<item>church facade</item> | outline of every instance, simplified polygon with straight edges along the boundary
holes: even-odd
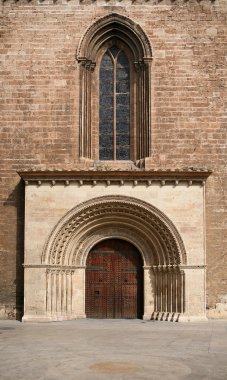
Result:
[[[2,3],[4,72],[3,76],[2,181],[2,226],[0,240],[1,245],[0,316],[4,318],[21,318],[25,322],[39,322],[85,318],[141,318],[147,320],[180,321],[206,321],[207,317],[222,318],[227,317],[226,224],[226,171],[227,141],[225,92],[226,74],[226,1],[195,0],[187,1],[152,0],[148,1],[60,1],[44,2],[7,2]]]

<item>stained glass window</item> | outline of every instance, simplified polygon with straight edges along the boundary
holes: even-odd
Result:
[[[99,157],[100,160],[130,160],[130,77],[129,62],[125,53],[121,50],[114,46],[105,52],[102,59],[100,67],[99,80],[100,85],[99,90]]]

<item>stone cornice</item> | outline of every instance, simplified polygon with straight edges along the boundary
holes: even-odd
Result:
[[[53,186],[59,184],[69,185],[76,182],[80,186],[90,184],[94,186],[99,183],[103,183],[107,186],[113,184],[125,185],[125,183],[132,182],[134,186],[142,182],[149,186],[154,182],[158,181],[161,186],[168,184],[178,185],[179,182],[186,181],[189,186],[196,183],[203,184],[212,172],[211,170],[203,168],[185,168],[181,169],[173,169],[131,170],[66,170],[55,169],[35,170],[22,170],[17,172],[25,182],[25,184],[35,184],[40,186],[44,183],[48,183]]]
[[[89,0],[69,0],[67,1],[78,5],[90,5],[94,3],[98,5],[102,5],[102,6],[106,4],[109,6],[122,6],[118,3],[120,2],[113,1],[105,0],[104,1],[100,0],[92,0],[92,2]],[[48,0],[36,0],[34,1],[30,0],[26,0],[26,2],[23,2],[18,0],[14,0],[14,3],[22,3],[26,5],[26,3],[35,3],[39,5],[45,3],[43,4],[50,5],[56,3],[64,5],[66,5],[66,3],[62,0],[52,0],[52,3]],[[153,5],[157,7],[157,5],[163,5],[174,6],[176,0],[171,0],[171,4],[167,4],[167,0],[143,0],[144,5],[148,6],[152,6]],[[127,1],[122,0],[123,4],[128,3],[133,5],[137,5],[141,6],[141,1],[139,0],[125,0]],[[178,4],[190,3],[190,0],[178,0]],[[217,0],[207,0],[207,3],[211,3],[212,6],[212,4],[217,2]],[[11,0],[3,0],[3,3],[9,3],[13,4]],[[195,0],[195,3],[200,4],[201,0]]]

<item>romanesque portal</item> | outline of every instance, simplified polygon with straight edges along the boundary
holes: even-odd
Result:
[[[96,184],[88,182],[82,186],[77,180],[69,186],[63,187],[60,181],[57,185],[50,187],[47,182],[37,186],[36,182],[27,182],[26,191],[27,214],[26,231],[29,237],[26,241],[25,272],[25,308],[24,321],[49,321],[82,318],[134,318],[172,320],[176,321],[205,319],[205,271],[202,248],[199,262],[193,264],[193,243],[198,257],[198,249],[202,236],[200,228],[197,235],[191,226],[195,223],[203,225],[203,214],[198,211],[199,203],[202,204],[203,190],[200,181],[189,187],[183,182],[179,189],[168,185],[164,188],[156,185],[141,187],[128,184],[135,197],[122,195],[123,187],[117,183],[106,187],[104,183]],[[155,199],[158,193],[161,198],[159,202],[172,215],[173,222],[163,211],[141,198]],[[179,221],[177,207],[181,207],[180,202],[186,203],[184,218]],[[78,206],[70,207],[69,200],[75,204],[75,193],[78,198]],[[39,233],[38,240],[29,239],[38,229]],[[59,209],[56,205],[64,206],[60,211],[68,210],[59,218]],[[48,204],[51,195],[53,206],[51,212]],[[195,192],[198,200],[192,206],[191,199],[195,199]],[[191,230],[194,240],[187,238]],[[98,188],[100,197],[93,197]],[[185,197],[181,198],[183,189],[185,189]],[[81,202],[84,195],[89,199]],[[110,190],[112,195],[103,194]],[[167,200],[173,199],[172,204]],[[45,214],[45,223],[42,222]]]

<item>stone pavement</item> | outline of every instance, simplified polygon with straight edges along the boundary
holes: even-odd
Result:
[[[43,379],[48,380],[123,380],[127,379],[172,380],[227,380],[227,321],[214,321],[195,323],[176,323],[152,321],[145,322],[141,320],[86,320],[45,323],[41,324],[23,323],[16,321],[0,321],[0,380],[7,380],[18,379],[29,380]]]

